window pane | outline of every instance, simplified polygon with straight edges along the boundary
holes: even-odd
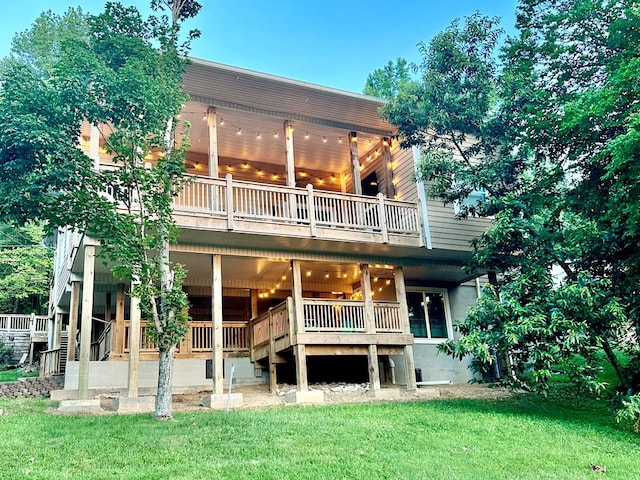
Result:
[[[426,297],[428,316],[430,328],[431,338],[447,338],[448,336],[445,310],[444,295],[440,293],[427,293]]]
[[[407,292],[407,299],[409,316],[410,328],[411,333],[417,338],[427,338],[426,321],[425,322],[424,298],[422,292]]]

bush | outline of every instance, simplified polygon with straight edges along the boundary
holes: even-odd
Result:
[[[6,343],[3,339],[0,339],[0,368],[4,367],[11,364],[13,358],[14,352],[14,345]]]

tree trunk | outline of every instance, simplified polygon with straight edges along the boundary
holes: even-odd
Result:
[[[167,349],[162,347],[159,352],[159,364],[158,381],[156,402],[155,411],[155,418],[162,420],[172,418],[172,383],[174,360],[176,345],[173,345]]]
[[[610,363],[614,369],[618,378],[620,386],[626,391],[630,388],[627,375],[626,376],[622,366],[621,366],[615,353],[611,347],[607,339],[603,337],[601,343],[605,352]]]

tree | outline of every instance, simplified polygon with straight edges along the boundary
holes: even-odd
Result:
[[[171,12],[144,20],[135,8],[108,2],[103,13],[87,17],[77,33],[64,38],[59,49],[49,48],[50,62],[24,62],[15,54],[4,71],[0,111],[1,128],[7,133],[0,142],[0,173],[14,175],[15,182],[0,189],[3,213],[17,219],[36,217],[45,219],[53,226],[69,225],[98,239],[101,247],[100,254],[111,266],[116,277],[133,282],[132,296],[139,297],[142,313],[153,325],[152,333],[159,348],[159,371],[155,418],[170,418],[173,357],[176,347],[188,329],[187,300],[182,288],[185,270],[169,261],[169,243],[176,240],[177,228],[172,217],[171,203],[184,181],[184,156],[188,146],[188,126],[178,127],[178,116],[186,98],[180,87],[190,41],[198,35],[197,31],[190,32],[185,42],[180,43],[180,23],[198,13],[200,4],[191,0],[153,0],[153,10]],[[77,148],[79,130],[82,120],[97,126],[117,169],[94,170],[92,161]],[[40,49],[32,48],[36,58]]]
[[[446,202],[465,199],[471,192],[481,187],[489,193],[488,200],[464,207],[460,215],[493,216],[493,225],[474,244],[474,259],[469,268],[479,272],[500,272],[477,305],[459,325],[461,339],[444,345],[443,350],[455,356],[474,355],[474,367],[486,373],[492,366],[495,354],[508,358],[510,375],[518,385],[547,393],[552,369],[564,364],[574,382],[591,390],[598,389],[599,355],[603,351],[617,374],[622,405],[636,404],[640,387],[638,336],[639,234],[638,140],[639,10],[633,1],[577,0],[521,0],[518,13],[519,36],[508,39],[502,51],[502,69],[496,63],[497,31],[494,20],[474,15],[462,26],[457,22],[421,49],[420,82],[403,90],[382,110],[387,119],[398,125],[405,145],[420,145],[423,153],[417,175],[430,183],[430,193]],[[615,350],[625,352],[631,361],[620,362]],[[563,271],[561,282],[553,280],[553,268]],[[573,362],[577,355],[585,361]]]
[[[46,313],[46,303],[48,298],[53,264],[53,250],[44,245],[44,225],[31,223],[19,228],[8,224],[0,224],[0,313],[29,313],[36,312],[40,314]]]
[[[395,64],[391,61],[381,68],[376,70],[368,75],[363,92],[364,94],[384,99],[393,99],[398,93],[402,85],[411,81],[411,72],[410,67],[406,59],[402,58],[397,58]]]

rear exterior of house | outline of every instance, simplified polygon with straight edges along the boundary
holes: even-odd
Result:
[[[334,381],[370,382],[374,390],[393,383],[413,388],[421,382],[466,382],[471,378],[466,363],[437,354],[437,345],[454,335],[453,325],[474,304],[478,294],[475,281],[462,268],[470,256],[470,240],[487,228],[484,219],[455,220],[454,207],[426,198],[424,185],[412,180],[419,152],[400,148],[394,137],[396,129],[378,117],[379,100],[364,96],[195,59],[187,70],[183,87],[191,97],[180,118],[191,123],[191,148],[185,161],[191,178],[174,202],[174,215],[181,231],[178,244],[171,247],[171,261],[183,264],[189,272],[184,287],[190,299],[191,329],[175,355],[174,391],[212,390],[221,394],[234,367],[234,383],[292,383],[302,392],[313,382]],[[83,361],[90,390],[126,389],[132,383],[153,389],[157,381],[157,352],[145,334],[145,321],[128,295],[130,286],[119,283],[95,257],[100,248],[99,243],[68,230],[58,232],[52,304],[55,321],[69,332],[64,391],[76,391]],[[103,150],[95,127],[83,127],[82,146],[99,168],[108,168],[110,159]],[[76,340],[79,328],[91,328],[92,349],[79,350]]]

